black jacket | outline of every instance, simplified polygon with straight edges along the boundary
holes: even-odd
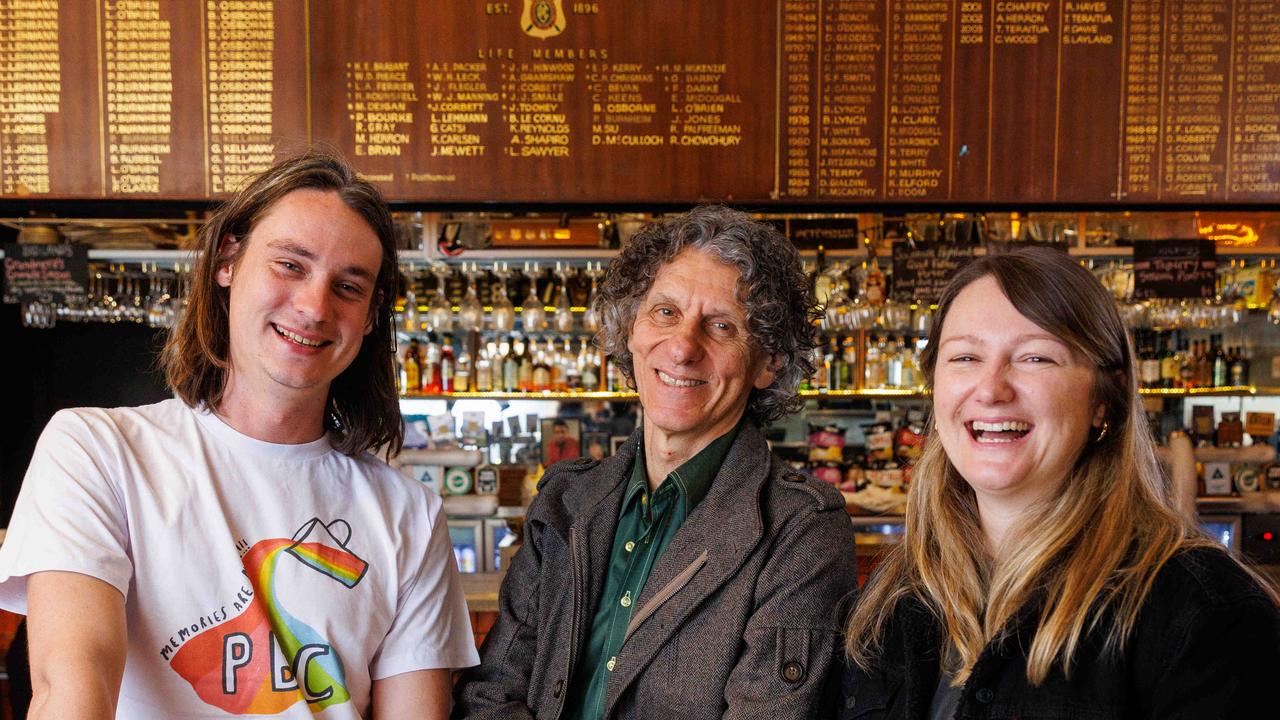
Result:
[[[1098,720],[1116,718],[1184,719],[1188,720],[1280,718],[1280,696],[1275,695],[1275,681],[1280,675],[1280,613],[1257,584],[1220,550],[1200,549],[1178,553],[1159,572],[1123,653],[1104,653],[1099,631],[1085,636],[1068,680],[1057,666],[1037,689],[1026,680],[1026,653],[1032,639],[1040,605],[1033,602],[1016,615],[1006,640],[986,646],[962,692],[957,719],[997,718]],[[868,674],[849,662],[844,675],[841,720],[884,718],[927,720],[938,680],[940,625],[921,601],[911,597],[900,602],[887,628],[882,653]]]

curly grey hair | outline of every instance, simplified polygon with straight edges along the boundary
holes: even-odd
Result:
[[[775,379],[767,389],[752,389],[745,412],[763,426],[798,411],[804,405],[797,388],[814,370],[812,353],[816,340],[816,321],[820,315],[813,291],[795,248],[774,226],[753,220],[750,215],[722,206],[700,206],[684,214],[644,226],[610,264],[593,301],[601,322],[595,341],[623,373],[631,387],[635,387],[633,359],[627,344],[639,305],[653,284],[660,269],[689,247],[709,253],[741,271],[736,294],[746,314],[748,331],[754,345],[775,362]]]

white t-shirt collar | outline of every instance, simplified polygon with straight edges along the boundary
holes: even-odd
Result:
[[[273,443],[256,439],[240,433],[203,405],[191,409],[202,427],[226,444],[235,449],[248,453],[264,453],[281,460],[305,461],[321,457],[334,451],[328,434],[314,441],[298,444],[287,444]]]

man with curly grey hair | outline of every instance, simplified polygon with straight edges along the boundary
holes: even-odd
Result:
[[[804,478],[771,454],[760,427],[799,409],[798,383],[810,373],[816,313],[814,298],[794,247],[777,230],[738,211],[706,206],[642,229],[611,264],[595,301],[602,320],[598,341],[635,387],[643,410],[641,426],[612,458],[560,463],[548,471],[525,521],[525,540],[501,588],[499,617],[482,648],[482,665],[465,673],[456,690],[455,718],[561,718],[587,720],[659,717],[805,719],[829,715],[830,670],[840,650],[838,609],[855,589],[854,538],[840,495],[823,483]]]

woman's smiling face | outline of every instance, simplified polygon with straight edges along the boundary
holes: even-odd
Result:
[[[1019,511],[1053,494],[1070,472],[1094,430],[1102,422],[1102,406],[1093,401],[1094,367],[1062,340],[1030,321],[1012,305],[993,276],[985,276],[969,284],[955,298],[941,328],[933,385],[934,423],[949,460],[978,496],[979,505]]]

